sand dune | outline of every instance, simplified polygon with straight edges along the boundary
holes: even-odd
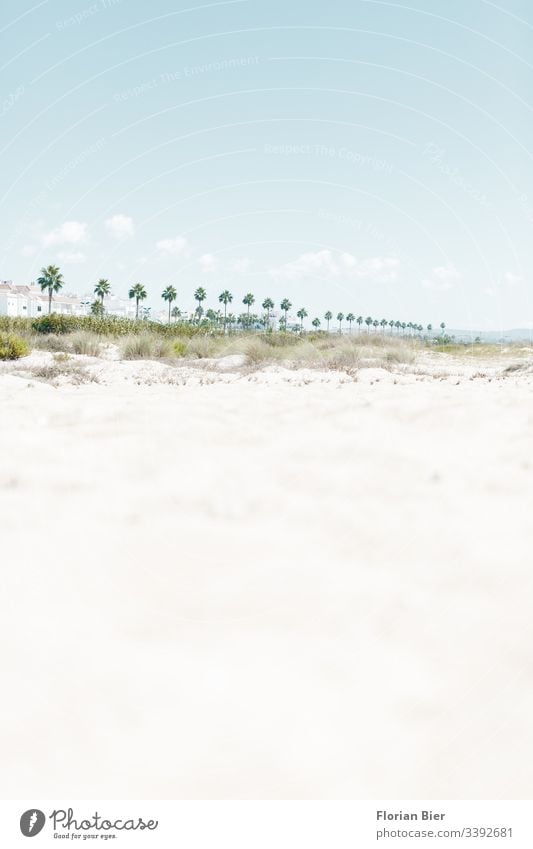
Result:
[[[433,355],[408,370],[361,369],[357,375],[277,366],[251,371],[232,363],[176,368],[167,364],[76,359],[84,375],[38,379],[34,370],[52,363],[52,354],[36,352],[26,361],[0,368],[2,612],[3,673],[2,794],[5,798],[530,798],[533,776],[532,520],[533,376],[525,369],[504,376],[498,362],[467,364]]]

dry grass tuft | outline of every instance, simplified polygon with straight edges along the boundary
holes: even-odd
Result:
[[[154,359],[169,358],[176,355],[175,354],[172,340],[149,333],[129,336],[124,339],[121,344],[121,357],[128,360],[139,359]]]
[[[79,331],[70,335],[67,340],[69,346],[68,350],[75,354],[93,357],[98,357],[100,353],[100,339],[94,334],[89,333],[85,331]]]
[[[68,382],[74,385],[78,385],[90,383],[99,383],[98,377],[83,366],[78,363],[72,361],[67,354],[57,354],[53,363],[49,365],[43,365],[31,368],[28,373],[33,377],[56,385],[61,377]]]
[[[200,359],[214,357],[217,353],[217,349],[220,343],[226,341],[210,336],[196,336],[190,339],[187,345],[186,352],[186,356],[196,357]]]

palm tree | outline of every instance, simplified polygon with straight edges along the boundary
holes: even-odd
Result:
[[[172,308],[171,314],[175,321],[179,318],[181,317],[181,310],[176,306]]]
[[[443,321],[440,325],[440,327],[442,331],[443,335],[446,328],[446,325]]]
[[[224,290],[219,296],[218,301],[224,304],[224,333],[226,329],[227,317],[227,305],[232,302],[233,296],[228,290]]]
[[[333,316],[332,312],[328,310],[325,314],[324,317],[327,322],[327,331],[329,334],[329,325],[330,321],[333,317]]]
[[[355,319],[355,315],[354,314],[350,312],[346,317],[347,322],[348,321],[350,329],[350,335],[352,332],[352,324]]]
[[[388,324],[391,329],[391,336],[393,333],[393,329],[395,325],[395,324],[394,320],[389,320]]]
[[[286,297],[280,304],[281,308],[285,313],[284,324],[284,328],[286,332],[287,329],[288,313],[292,306],[292,304]]]
[[[206,291],[203,287],[199,287],[194,293],[194,299],[198,302],[198,306],[196,311],[198,316],[198,321],[200,321],[203,311],[201,304],[206,299],[207,295]]]
[[[138,319],[139,313],[139,302],[147,298],[147,293],[145,288],[142,284],[138,283],[133,285],[129,291],[129,298],[132,299],[134,298],[136,303],[136,319]]]
[[[91,315],[99,317],[103,315],[104,310],[103,305],[101,301],[96,299],[90,304],[90,309]]]
[[[428,324],[427,327],[427,332],[430,333],[432,332],[433,328],[432,329],[432,324]]]
[[[356,320],[356,321],[358,325],[359,332],[359,334],[361,330],[361,326],[364,320],[362,316],[360,315],[359,315]]]
[[[96,296],[100,298],[102,307],[102,312],[103,314],[104,298],[105,296],[110,294],[111,288],[109,281],[106,279],[100,279],[94,288],[94,292]]]
[[[379,321],[376,319],[374,319],[373,324],[375,331],[376,332],[377,332],[377,328],[379,325]]]
[[[340,311],[337,315],[337,320],[339,323],[339,333],[343,332],[342,331],[342,322],[344,319],[344,314],[341,312]]]
[[[270,312],[275,306],[274,302],[271,298],[267,297],[262,304],[262,308],[266,311],[265,322],[265,327],[266,329],[270,327]]]
[[[316,317],[312,321],[312,326],[318,331],[319,328],[321,323],[320,319]]]
[[[247,306],[247,321],[246,321],[248,328],[250,325],[250,308],[255,302],[255,296],[251,293],[247,293],[243,299],[243,304]]]
[[[177,296],[176,288],[169,284],[162,293],[162,299],[168,302],[168,322],[170,325],[171,317],[171,308],[172,302],[176,300]]]
[[[398,320],[397,319],[394,323],[394,325],[399,333],[401,326],[401,322]]]
[[[365,319],[365,324],[367,325],[368,331],[366,332],[370,332],[369,331],[371,324],[372,326],[373,320],[371,316],[367,316]]]
[[[402,322],[400,326],[401,326],[402,331],[402,335],[405,335],[405,331],[407,326],[405,322]]]
[[[48,290],[49,308],[49,314],[51,312],[53,293],[56,293],[60,291],[64,284],[62,275],[58,266],[49,265],[48,267],[43,267],[41,270],[41,275],[38,279],[37,282],[43,292]]]
[[[297,313],[297,317],[300,318],[301,322],[301,333],[303,333],[303,324],[304,318],[308,316],[307,310],[303,307],[299,309]]]

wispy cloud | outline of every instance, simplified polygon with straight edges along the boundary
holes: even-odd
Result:
[[[159,240],[156,244],[156,248],[159,253],[163,255],[175,255],[186,254],[188,251],[188,244],[186,239],[180,235],[172,238],[166,238]]]
[[[117,214],[106,220],[105,225],[109,233],[114,237],[118,239],[123,239],[133,237],[135,230],[134,222],[132,218],[123,214]]]
[[[251,260],[247,257],[243,257],[236,260],[233,264],[231,268],[232,271],[238,274],[244,274],[250,269],[251,265]]]
[[[208,253],[203,255],[198,258],[198,264],[202,272],[207,273],[211,273],[215,271],[217,267],[217,261],[215,257],[211,254]]]
[[[306,252],[294,260],[271,270],[269,274],[276,279],[295,280],[313,276],[326,277],[335,277],[342,276],[354,279],[369,279],[377,281],[388,281],[396,279],[400,265],[400,261],[392,257],[375,257],[359,260],[353,255],[346,252],[336,255],[331,251],[326,249],[314,252]]]
[[[446,291],[455,287],[462,279],[461,273],[452,265],[440,266],[434,268],[429,276],[422,280],[422,285],[426,288],[438,291]]]
[[[49,247],[58,245],[77,244],[85,242],[87,238],[87,224],[77,221],[68,221],[60,226],[48,232],[44,233],[41,237],[41,243],[43,247]]]

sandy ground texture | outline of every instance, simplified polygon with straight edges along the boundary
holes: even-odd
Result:
[[[354,375],[273,367],[249,371],[240,359],[178,368],[162,363],[70,359],[67,377],[55,374],[52,355],[37,351],[27,360],[0,367],[0,494],[2,683],[0,795],[5,798],[530,798],[533,784],[533,480],[533,373],[526,367],[504,374],[497,363],[468,365],[435,355],[409,370],[362,369]]]

